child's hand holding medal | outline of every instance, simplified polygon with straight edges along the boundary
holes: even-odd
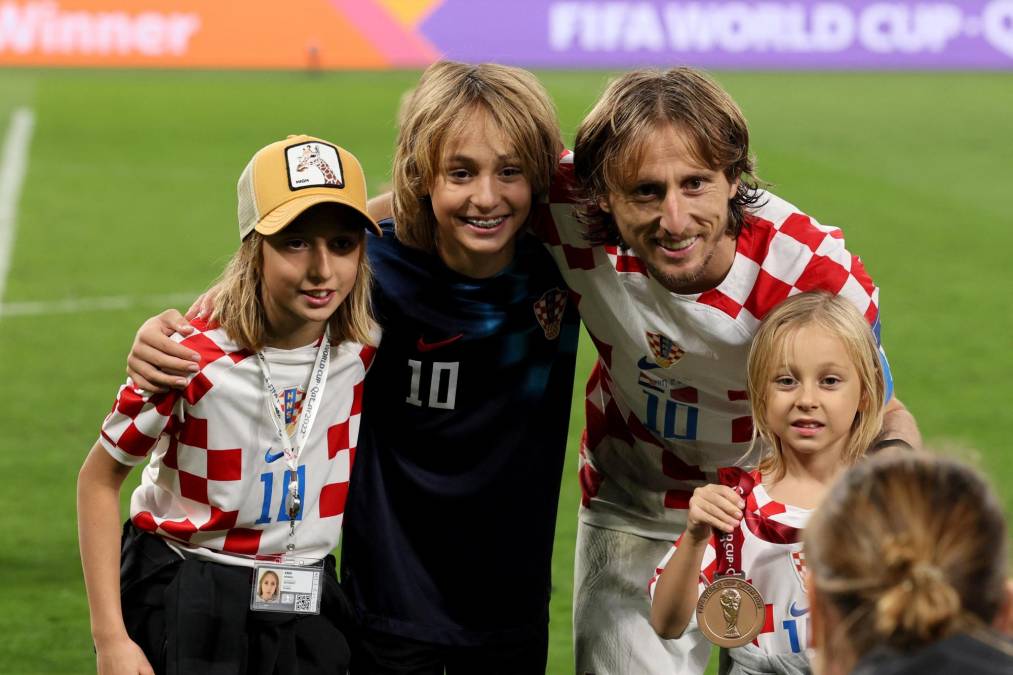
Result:
[[[739,524],[745,504],[743,500],[733,487],[721,484],[708,484],[695,489],[688,505],[686,535],[697,543],[707,541],[714,534],[719,537],[723,534],[731,533]]]
[[[741,567],[741,549],[743,537],[739,524],[743,516],[744,500],[752,490],[754,481],[748,473],[736,468],[719,470],[720,485],[707,485],[694,491],[687,519],[687,536],[699,539],[700,535],[709,536],[711,528],[718,532],[716,549],[717,561],[714,580],[701,594],[696,607],[698,625],[702,633],[713,643],[722,647],[738,647],[752,641],[762,628],[765,616],[764,602],[758,591],[745,580],[745,574]]]

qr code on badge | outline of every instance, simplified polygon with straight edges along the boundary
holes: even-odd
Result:
[[[312,601],[312,595],[310,594],[300,593],[295,595],[294,611],[299,612],[313,612]]]

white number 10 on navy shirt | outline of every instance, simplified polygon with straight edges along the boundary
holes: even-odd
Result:
[[[419,407],[453,410],[455,407],[459,367],[459,362],[435,362],[430,365],[417,360],[411,360],[407,361],[411,370],[409,395],[406,402]],[[428,397],[424,402],[419,393],[423,387],[423,375],[428,385]]]

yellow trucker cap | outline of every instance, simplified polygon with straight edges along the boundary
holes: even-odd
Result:
[[[382,237],[380,228],[367,213],[365,180],[361,166],[355,156],[342,148],[324,140],[304,135],[290,135],[286,140],[273,143],[259,150],[245,167],[238,181],[238,215],[241,241],[255,230],[264,235],[271,235],[281,230],[304,211],[314,205],[327,202],[344,205],[361,218],[362,225]]]

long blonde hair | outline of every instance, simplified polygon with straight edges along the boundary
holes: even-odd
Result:
[[[960,632],[985,633],[1000,614],[1006,594],[1007,536],[1002,509],[993,491],[978,472],[953,459],[934,456],[926,452],[892,450],[872,456],[847,472],[836,482],[807,525],[804,535],[808,581],[814,613],[819,613],[819,662],[836,666],[835,672],[849,672],[853,662],[877,647],[885,646],[907,651]]]
[[[747,389],[752,408],[754,433],[771,448],[760,461],[760,471],[776,480],[783,478],[785,469],[781,441],[772,431],[767,421],[766,389],[775,370],[787,364],[795,336],[800,329],[807,326],[816,326],[824,329],[841,341],[858,374],[862,396],[842,458],[850,466],[864,455],[882,427],[885,392],[885,380],[878,349],[871,327],[851,302],[840,296],[822,290],[798,294],[787,299],[767,314],[754,337],[747,360]]]
[[[245,349],[256,352],[264,346],[268,333],[268,323],[261,295],[264,237],[255,231],[245,238],[212,287],[219,288],[211,321],[219,323],[233,341]],[[346,340],[366,344],[370,343],[374,324],[370,298],[372,275],[366,253],[366,236],[360,245],[356,277],[351,290],[328,321],[332,344],[337,345]],[[300,219],[314,209],[328,208],[334,209],[336,218],[344,217],[344,207],[334,204],[317,204],[301,214]]]
[[[437,226],[429,195],[441,173],[447,148],[478,115],[486,115],[506,136],[520,160],[520,168],[532,187],[534,202],[546,196],[563,147],[555,109],[546,91],[534,75],[523,69],[495,64],[472,65],[450,61],[438,61],[424,72],[416,88],[405,96],[399,114],[399,130],[392,174],[392,205],[398,239],[407,245],[427,251],[435,251]]]

